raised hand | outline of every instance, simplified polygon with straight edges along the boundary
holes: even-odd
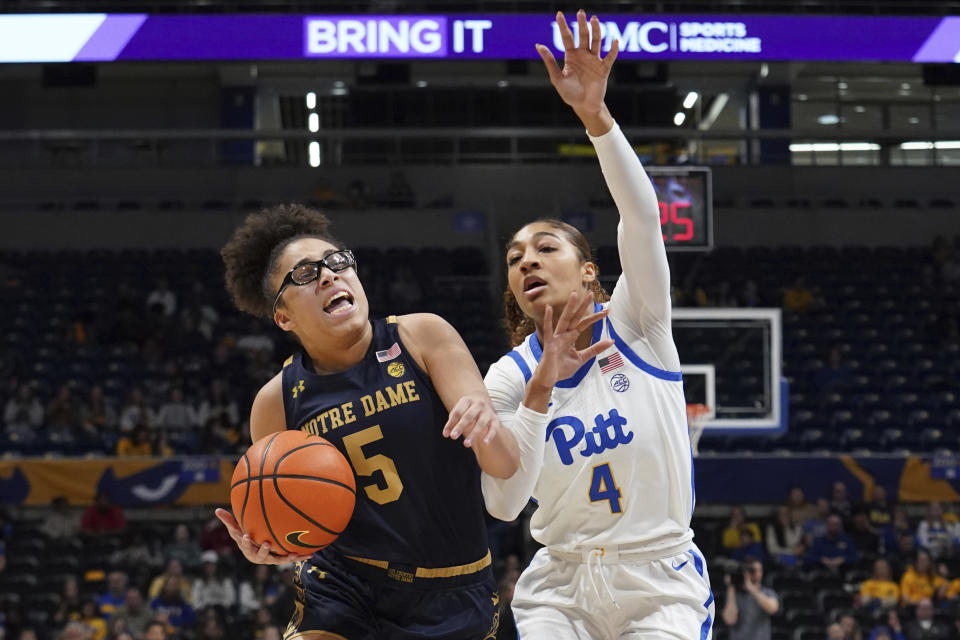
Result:
[[[500,423],[488,394],[467,395],[459,399],[451,411],[442,432],[444,437],[448,437],[455,440],[462,435],[464,439],[464,445],[470,447],[482,438],[483,444],[488,444],[492,441],[500,427]]]
[[[575,342],[584,330],[606,317],[608,310],[605,308],[593,313],[593,294],[585,289],[572,292],[555,326],[553,324],[553,308],[547,304],[544,313],[542,336],[542,354],[534,375],[538,382],[551,387],[557,382],[571,376],[586,362],[610,347],[614,342],[609,339],[601,340],[583,350],[578,350]]]
[[[562,13],[558,12],[556,18],[565,51],[563,69],[561,70],[551,50],[542,44],[537,44],[536,49],[543,60],[552,83],[562,99],[578,113],[597,113],[604,110],[604,97],[610,71],[619,51],[619,41],[614,39],[610,50],[604,58],[600,57],[601,38],[599,19],[594,15],[588,23],[585,12],[581,9],[577,14],[579,38],[579,46],[575,46],[573,35]]]
[[[243,532],[239,524],[230,512],[221,508],[215,509],[215,514],[226,527],[231,538],[235,541],[245,558],[249,561],[256,564],[267,564],[278,565],[298,561],[304,561],[310,558],[311,554],[301,555],[291,554],[281,555],[273,553],[268,542],[259,545],[247,534]]]

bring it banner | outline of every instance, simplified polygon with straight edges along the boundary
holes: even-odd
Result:
[[[16,505],[48,505],[56,496],[64,496],[73,504],[90,504],[98,490],[110,495],[115,504],[125,507],[143,507],[155,505],[197,506],[202,505],[225,505],[229,503],[229,485],[236,461],[230,458],[179,458],[69,459],[32,459],[0,461],[0,503]]]
[[[884,486],[891,500],[903,502],[943,501],[960,503],[960,455],[940,454],[934,457],[850,456],[789,457],[702,457],[695,460],[697,499],[701,502],[782,503],[793,486],[801,487],[809,498],[829,496],[833,482],[844,481],[853,501],[868,499],[876,485]],[[98,489],[110,495],[115,503],[123,507],[225,505],[229,503],[229,485],[236,462],[233,458],[176,458],[76,459],[33,459],[0,461],[0,503],[12,505],[45,505],[58,496],[65,496],[73,504],[90,504]]]

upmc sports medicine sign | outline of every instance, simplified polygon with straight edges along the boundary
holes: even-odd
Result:
[[[159,60],[249,60],[337,58],[536,59],[535,43],[551,44],[558,51],[562,49],[557,28],[551,15],[357,15],[353,16],[255,15],[35,14],[0,15],[0,62],[136,61]],[[601,17],[602,48],[607,51],[615,39],[620,41],[621,57],[636,59],[665,60],[820,60],[831,61],[960,62],[960,17],[933,18],[891,17],[826,17],[616,14]]]

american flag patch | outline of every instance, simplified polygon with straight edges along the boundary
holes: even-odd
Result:
[[[377,351],[376,355],[378,362],[385,362],[393,359],[397,357],[401,354],[401,349],[398,343],[395,342],[388,350]]]
[[[619,351],[609,356],[603,358],[598,361],[598,364],[602,373],[607,373],[623,366],[623,361]]]

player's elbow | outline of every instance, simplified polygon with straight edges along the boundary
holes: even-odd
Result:
[[[509,505],[495,504],[490,504],[488,503],[486,507],[489,514],[496,519],[507,522],[511,522],[517,519],[522,511],[524,507],[513,508]]]

